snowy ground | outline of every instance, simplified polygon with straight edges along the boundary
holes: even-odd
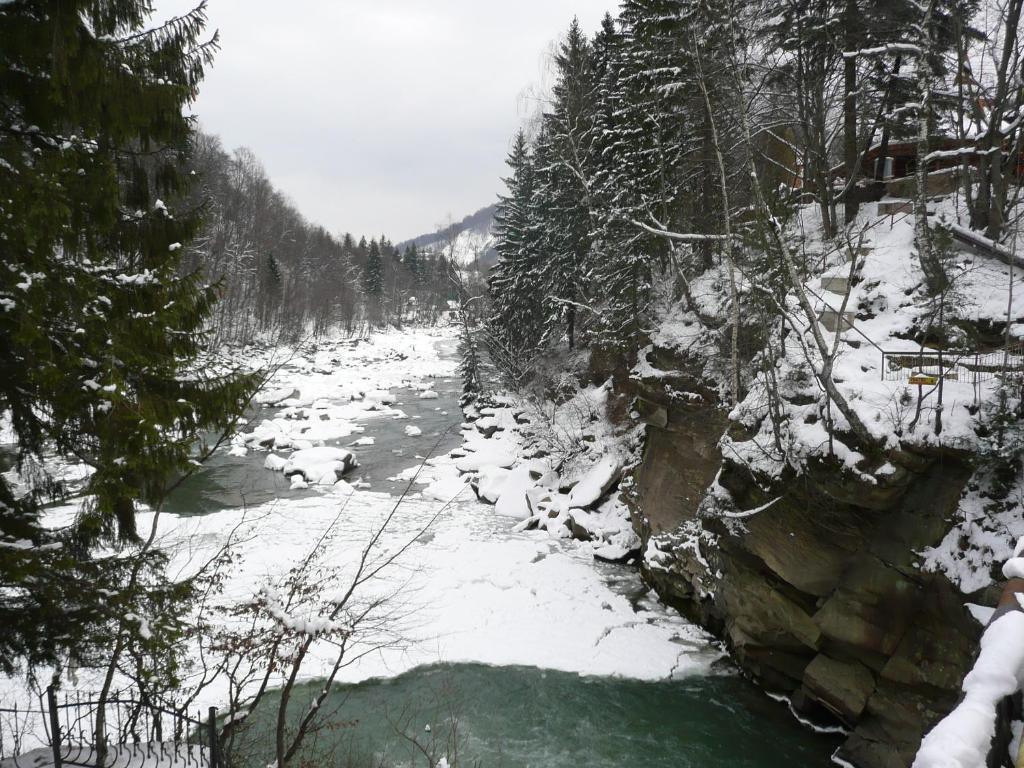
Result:
[[[622,567],[595,564],[594,545],[564,538],[564,527],[526,531],[518,518],[479,501],[459,470],[470,468],[465,454],[485,459],[494,480],[501,480],[501,440],[483,448],[476,429],[468,428],[469,450],[430,460],[382,538],[377,554],[383,558],[415,540],[398,562],[362,590],[364,600],[388,591],[397,593],[395,631],[403,640],[393,647],[371,653],[343,670],[338,680],[351,682],[401,673],[417,665],[444,662],[528,665],[586,674],[658,679],[705,672],[721,655],[707,635],[643,593],[637,573]],[[274,455],[287,462],[295,449],[301,457],[325,441],[373,437],[375,430],[410,427],[396,401],[401,390],[420,392],[424,401],[432,400],[431,379],[454,374],[454,336],[449,330],[415,330],[379,335],[355,347],[339,340],[294,358],[273,378],[264,401],[290,409],[284,418],[252,420],[243,436],[224,448],[260,461]],[[325,533],[325,565],[347,573],[371,534],[396,503],[395,496],[331,480],[339,455],[324,456],[314,450],[315,462],[303,480],[315,479],[307,495],[199,516],[161,515],[158,524],[161,544],[176,553],[172,566],[186,573],[200,563],[234,531],[240,541],[222,599],[226,605],[247,601],[263,586],[280,580]],[[332,647],[323,645],[303,671],[303,678],[317,678],[324,673]],[[205,691],[198,706],[222,705],[226,690],[216,685]],[[427,454],[436,437],[406,432],[418,455]],[[10,679],[0,687],[0,701],[18,697],[19,683]],[[76,686],[87,691],[97,683],[81,673]],[[147,531],[153,513],[142,513],[139,528]],[[267,472],[281,471],[285,465],[271,460]],[[577,494],[598,492],[583,482]],[[343,575],[325,589],[343,586]],[[591,473],[590,486],[603,483]]]

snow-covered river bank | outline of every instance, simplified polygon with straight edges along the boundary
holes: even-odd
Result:
[[[436,713],[439,680],[458,697],[465,745],[490,766],[620,766],[630,756],[640,765],[768,766],[825,762],[833,741],[803,730],[783,709],[735,675],[710,637],[647,594],[635,569],[594,561],[592,544],[556,536],[544,530],[522,531],[457,480],[448,451],[461,445],[454,333],[444,329],[379,334],[361,343],[327,342],[281,366],[270,385],[271,394],[238,438],[175,494],[158,521],[160,543],[174,554],[172,567],[188,573],[234,536],[234,555],[219,604],[244,604],[266,585],[277,586],[315,548],[332,581],[321,586],[326,595],[345,585],[367,542],[392,514],[372,556],[382,562],[401,550],[400,558],[358,589],[361,601],[387,596],[388,626],[356,639],[335,682],[348,685],[338,718],[365,724],[357,732],[367,745],[393,738],[386,713],[402,709],[429,723]],[[330,462],[306,466],[304,481],[289,480],[278,470],[294,453],[320,447],[352,451],[360,464],[336,484]],[[321,642],[303,667],[301,678],[314,683],[330,671],[335,646]],[[229,694],[222,680],[204,689],[195,705],[224,707]],[[424,459],[426,482],[405,483]],[[96,688],[98,682],[81,675],[77,687]],[[152,513],[141,514],[139,528],[147,531]]]
[[[290,418],[282,417],[280,407],[266,409],[274,425],[254,419],[245,431],[267,436],[277,424],[281,435],[268,453],[250,439],[248,453],[234,458],[226,475],[200,473],[184,498],[171,499],[170,509],[182,514],[165,515],[160,527],[167,543],[190,542],[189,559],[196,560],[195,541],[217,542],[230,531],[245,531],[226,594],[241,601],[268,578],[278,577],[299,560],[328,528],[335,526],[327,559],[341,568],[350,563],[384,516],[391,512],[407,483],[393,479],[403,470],[415,468],[438,445],[450,448],[459,443],[455,343],[450,331],[417,331],[379,336],[354,347],[324,346],[314,355],[282,367],[269,389],[299,394],[280,403]],[[376,587],[383,590],[400,584],[407,622],[402,648],[371,654],[343,672],[345,682],[396,675],[422,664],[464,662],[529,665],[571,672],[652,680],[706,673],[721,655],[703,632],[645,594],[633,569],[594,563],[590,544],[554,538],[544,531],[512,532],[516,521],[496,515],[494,507],[478,502],[469,486],[413,484],[384,535],[382,553],[393,551],[412,539],[417,540]],[[288,458],[291,446],[305,447],[304,440],[351,447],[361,464],[340,482],[293,490],[282,475],[263,468],[268,454]],[[207,490],[220,494],[232,473],[248,480],[251,489],[212,513]],[[431,464],[451,462],[444,456],[433,456]],[[421,528],[436,515],[436,520],[420,535]],[[193,511],[187,505],[205,497]],[[344,522],[334,525],[340,509]]]

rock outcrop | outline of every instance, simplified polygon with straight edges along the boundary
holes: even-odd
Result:
[[[907,768],[925,732],[956,703],[960,685],[976,651],[980,628],[964,607],[965,598],[943,575],[921,571],[916,553],[938,543],[946,533],[972,469],[962,456],[933,450],[928,456],[903,449],[888,456],[890,466],[873,484],[825,461],[768,488],[746,468],[719,454],[718,443],[729,422],[713,397],[681,372],[633,383],[634,410],[647,424],[645,452],[626,497],[646,549],[644,576],[663,599],[726,640],[738,664],[769,690],[788,696],[796,709],[815,719],[837,722],[850,731],[837,756],[860,768]],[[740,510],[758,510],[747,516],[716,514],[701,505],[715,482],[727,491]]]

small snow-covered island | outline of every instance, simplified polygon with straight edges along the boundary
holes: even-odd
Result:
[[[1024,768],[1024,0],[653,0],[394,3],[0,0],[0,768],[412,768],[794,768]]]

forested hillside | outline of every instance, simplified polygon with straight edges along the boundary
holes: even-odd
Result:
[[[496,205],[492,204],[466,216],[458,222],[453,222],[441,227],[435,232],[423,234],[398,244],[399,249],[403,249],[414,244],[420,247],[440,247],[453,235],[457,235],[468,230],[480,235],[485,235],[489,233],[492,227]]]
[[[186,248],[180,265],[183,273],[198,270],[221,287],[220,297],[213,320],[216,341],[246,342],[255,339],[295,339],[307,334],[318,336],[338,328],[349,334],[372,328],[411,322],[435,323],[452,296],[450,264],[444,253],[425,253],[412,242],[400,250],[384,235],[358,238],[348,233],[336,235],[306,220],[285,195],[276,189],[256,156],[246,148],[227,153],[216,137],[198,133],[195,139],[191,166],[197,177],[191,200],[203,222],[199,235]]]

